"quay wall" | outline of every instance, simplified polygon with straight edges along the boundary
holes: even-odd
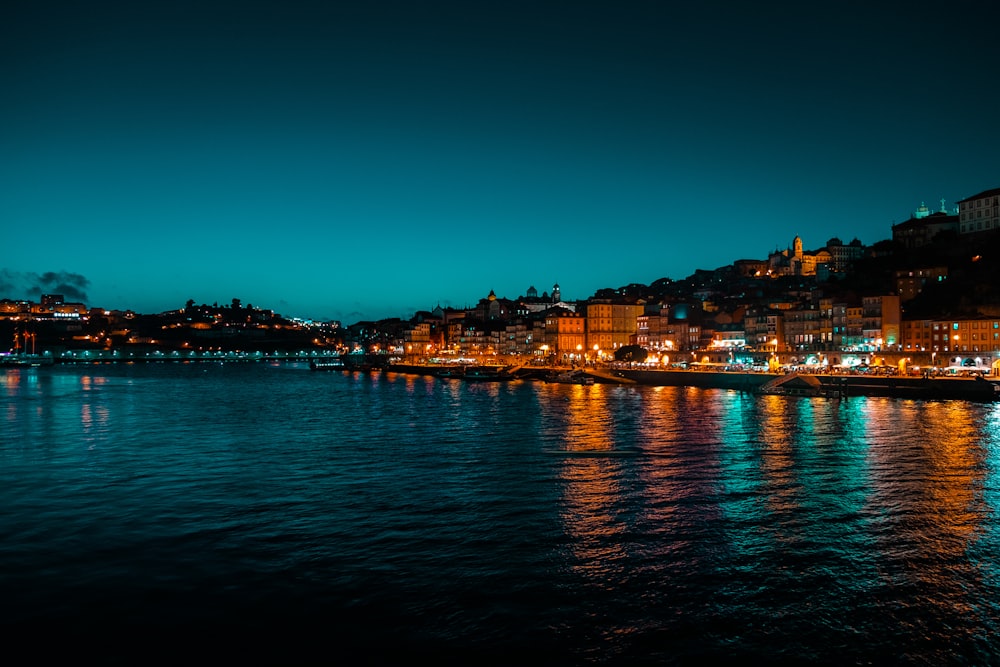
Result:
[[[996,400],[1000,397],[1000,383],[981,377],[974,378],[952,377],[911,377],[848,375],[844,376],[832,375],[818,375],[814,376],[825,390],[837,390],[849,395],[881,396],[936,399]]]
[[[786,376],[790,379],[775,392],[797,395],[882,396],[905,398],[938,399],[1000,400],[1000,382],[987,378],[942,377],[872,376],[857,374],[799,374],[798,377]],[[768,373],[746,373],[718,371],[656,370],[621,369],[615,373],[639,384],[659,386],[690,386],[704,388],[730,389],[752,392],[760,390],[766,383],[786,377],[782,374]]]
[[[614,382],[653,386],[670,386],[733,390],[755,393],[763,391],[764,385],[771,383],[766,393],[812,396],[879,396],[924,399],[950,399],[984,401],[1000,400],[1000,381],[986,378],[944,377],[873,376],[858,374],[789,374],[750,372],[673,370],[610,369],[602,372],[593,371],[586,373],[599,382]],[[419,375],[435,375],[442,367],[438,365],[390,364],[384,370]],[[524,379],[544,379],[547,369],[519,368],[513,371],[514,376]]]
[[[782,375],[773,373],[710,371],[620,369],[612,372],[619,376],[633,381],[638,384],[658,386],[687,386],[705,388],[733,389],[747,391],[756,391],[764,384]]]

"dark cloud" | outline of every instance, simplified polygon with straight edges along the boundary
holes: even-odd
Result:
[[[61,294],[68,301],[82,302],[87,303],[87,290],[90,285],[90,280],[80,274],[63,271],[38,273],[30,272],[26,273],[14,272],[5,269],[0,271],[0,296],[7,296],[36,298],[43,294]]]
[[[13,294],[16,287],[16,276],[11,272],[6,269],[0,269],[0,298],[5,298]]]
[[[86,290],[89,286],[89,280],[82,275],[63,271],[64,272],[46,272],[39,275],[31,273],[32,285],[29,289],[30,293],[37,294],[55,293],[63,295],[66,300],[85,302],[87,298]]]

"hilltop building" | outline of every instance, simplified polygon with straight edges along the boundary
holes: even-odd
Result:
[[[945,201],[942,197],[940,210],[932,212],[923,202],[907,221],[892,225],[892,240],[907,249],[914,249],[932,244],[937,236],[943,232],[959,232],[959,215],[957,210],[950,213],[945,209]]]
[[[959,217],[959,233],[964,235],[980,232],[1000,229],[1000,188],[994,188],[962,200],[958,201]]]
[[[470,316],[483,321],[507,321],[521,314],[518,302],[509,299],[496,297],[495,291],[491,289],[487,297],[480,300]]]
[[[830,270],[839,274],[844,273],[856,262],[864,257],[865,253],[865,248],[861,241],[855,238],[845,245],[839,238],[835,237],[827,241],[826,250],[830,256]]]
[[[576,310],[576,303],[562,301],[560,285],[557,283],[553,286],[551,296],[548,292],[544,292],[539,296],[535,287],[530,285],[525,295],[518,300],[522,308],[528,312],[533,313],[541,313],[554,306],[559,306],[574,311]]]
[[[825,248],[813,253],[804,252],[802,239],[797,235],[793,240],[791,248],[781,251],[776,251],[770,254],[768,260],[771,275],[815,276],[819,266],[828,266],[831,262],[832,256]]]

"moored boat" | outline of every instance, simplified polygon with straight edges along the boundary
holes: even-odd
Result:
[[[54,357],[44,355],[18,354],[10,354],[0,355],[0,366],[7,367],[27,367],[50,366],[54,364]]]
[[[544,378],[546,382],[555,383],[570,384],[593,385],[595,381],[593,377],[580,370],[568,370],[570,371],[554,372]]]
[[[320,370],[345,370],[346,368],[344,364],[340,359],[335,359],[337,360],[323,361],[311,360],[309,365],[311,370],[319,371]]]
[[[470,366],[465,368],[464,374],[462,376],[465,380],[472,381],[502,381],[514,379],[515,375],[510,372],[507,368],[496,366]]]

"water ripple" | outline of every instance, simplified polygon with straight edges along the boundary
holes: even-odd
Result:
[[[0,587],[6,603],[2,622],[13,631],[51,630],[114,648],[178,635],[221,649],[223,639],[248,641],[279,663],[324,654],[332,640],[382,663],[424,656],[442,663],[677,664],[715,659],[832,664],[997,664],[1000,606],[1000,411],[992,405],[869,398],[801,399],[699,389],[509,383],[467,384],[399,374],[311,373],[305,365],[227,364],[61,367],[6,373],[0,411]]]

